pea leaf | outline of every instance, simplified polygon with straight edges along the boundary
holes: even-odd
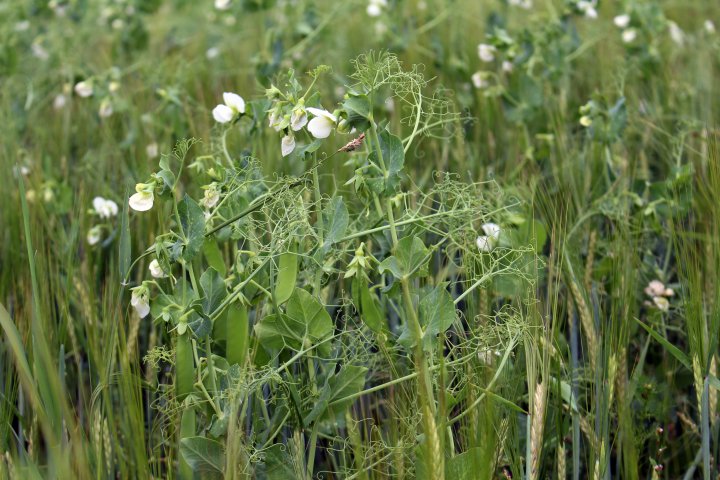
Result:
[[[342,368],[338,374],[328,378],[314,407],[305,418],[305,424],[307,425],[316,420],[320,421],[342,412],[351,404],[354,399],[348,397],[360,392],[365,383],[365,376],[368,368],[350,365]]]
[[[211,472],[222,473],[225,465],[225,457],[224,448],[222,444],[216,441],[199,436],[180,439],[180,451],[184,459],[194,472]]]
[[[369,100],[366,95],[350,95],[344,102],[342,106],[347,114],[347,122],[349,127],[354,127],[362,131],[366,130],[370,124],[368,118],[370,114],[371,108]]]
[[[335,243],[343,237],[347,229],[349,221],[349,216],[347,208],[344,203],[343,197],[337,196],[332,201],[326,214],[326,226],[325,238],[322,250],[327,251],[331,245]]]
[[[419,304],[419,313],[421,325],[424,329],[423,340],[423,347],[427,350],[431,350],[434,346],[437,334],[444,332],[451,327],[456,318],[456,310],[452,299],[445,287],[445,283],[437,286],[427,295],[423,296]]]
[[[180,253],[180,258],[188,262],[192,260],[200,250],[204,242],[204,233],[205,221],[203,212],[199,205],[186,194],[182,201],[178,205],[178,214],[180,218],[182,233],[182,238],[177,241],[173,249],[174,254]]]
[[[314,344],[331,334],[334,327],[330,316],[322,304],[309,293],[301,288],[296,288],[287,303],[286,312],[267,316],[258,322],[254,328],[256,335],[263,346],[275,350],[283,349],[286,345],[294,349],[300,349],[307,341]],[[329,352],[329,345],[320,346],[320,352],[325,353]]]
[[[211,267],[206,270],[202,275],[200,279],[200,285],[204,294],[204,298],[202,304],[204,312],[208,314],[212,313],[220,304],[227,294],[227,292],[224,281],[220,275],[215,269]]]
[[[408,276],[418,276],[422,277],[428,275],[428,271],[429,251],[418,237],[413,237],[409,236],[400,240],[395,251],[395,255],[387,258],[379,265],[380,274],[389,271],[398,279]]]
[[[384,129],[378,136],[384,162],[388,171],[388,176],[386,180],[386,192],[389,193],[394,191],[399,184],[401,179],[400,174],[404,166],[404,151],[402,141],[396,136]]]
[[[333,327],[332,319],[324,307],[318,300],[305,290],[300,288],[296,288],[287,305],[287,315],[291,318],[304,325],[306,329],[306,335],[312,339],[321,339],[332,333]]]

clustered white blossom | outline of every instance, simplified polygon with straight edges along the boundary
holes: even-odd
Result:
[[[99,196],[95,196],[92,202],[93,208],[93,213],[102,219],[107,220],[117,215],[119,210],[118,205],[113,201]],[[86,238],[88,244],[92,246],[97,244],[102,240],[104,227],[103,225],[94,225],[88,232]]]
[[[231,92],[223,92],[223,104],[218,104],[212,111],[213,118],[219,123],[227,123],[233,120],[238,115],[245,114],[245,103],[243,97]]]
[[[592,19],[596,19],[598,17],[598,13],[596,7],[596,0],[579,0],[576,5],[579,10],[588,18]]]
[[[644,290],[644,293],[652,299],[652,303],[645,301],[646,305],[653,305],[661,311],[666,313],[669,309],[670,305],[668,298],[674,296],[674,290],[665,286],[661,281],[656,279],[651,281]]]
[[[278,132],[285,131],[280,143],[281,153],[284,158],[289,155],[296,149],[296,144],[295,133],[301,130],[305,127],[314,138],[321,139],[327,138],[331,134],[333,129],[337,126],[338,120],[334,114],[322,108],[306,107],[304,102],[304,98],[300,98],[295,104],[289,114],[283,114],[282,102],[277,104],[268,111],[268,116],[269,126]],[[276,91],[274,88],[268,91],[272,93]],[[313,118],[308,118],[310,114]]]
[[[638,33],[637,28],[631,27],[632,19],[630,15],[626,13],[615,16],[613,19],[613,22],[615,26],[622,30],[621,36],[622,42],[628,44],[633,42],[636,40]]]
[[[110,218],[116,216],[119,210],[117,205],[114,201],[98,196],[93,199],[93,206],[94,210],[101,218],[105,219]]]

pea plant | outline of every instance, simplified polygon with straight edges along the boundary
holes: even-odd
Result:
[[[497,306],[498,315],[488,316],[488,291],[502,280],[510,295],[521,296],[533,283],[539,258],[520,217],[521,204],[491,181],[472,184],[448,173],[435,172],[421,189],[406,166],[406,158],[425,137],[452,138],[461,121],[446,90],[432,88],[419,66],[406,69],[392,54],[372,53],[357,58],[342,101],[333,107],[316,92],[316,84],[330,69],[321,65],[304,77],[289,71],[267,89],[265,97],[246,101],[238,94],[227,92],[211,113],[217,125],[209,141],[184,140],[160,159],[157,171],[138,185],[128,204],[136,212],[156,212],[159,226],[153,241],[132,266],[148,265],[148,275],[131,288],[131,303],[138,315],[167,326],[167,336],[146,354],[145,361],[159,370],[171,369],[172,374],[158,380],[166,438],[177,440],[164,448],[180,451],[178,465],[167,466],[183,478],[208,477],[311,478],[323,472],[360,472],[379,467],[400,476],[442,478],[453,465],[445,465],[447,451],[453,451],[453,429],[477,407],[479,392],[464,373],[480,364],[500,364],[491,385],[513,361],[513,350],[524,334],[519,310]],[[286,157],[289,172],[265,173],[259,152]],[[402,118],[394,124],[382,116],[389,98],[396,104]],[[255,147],[268,136],[267,128],[277,131],[277,145],[266,150]],[[466,461],[461,454],[446,461]],[[523,410],[506,400],[510,409]]]

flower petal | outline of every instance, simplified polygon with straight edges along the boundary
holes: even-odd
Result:
[[[484,252],[488,252],[492,250],[492,244],[490,238],[487,236],[478,236],[476,240],[476,243],[479,250]]]
[[[234,93],[230,92],[223,93],[223,98],[225,105],[238,112],[239,113],[245,113],[245,103],[244,99],[240,96]]]
[[[234,117],[234,113],[232,109],[226,105],[217,105],[212,112],[213,117],[217,123],[227,123],[231,121]]]
[[[330,121],[325,117],[315,117],[308,123],[307,128],[310,132],[315,138],[322,139],[327,138],[330,134],[334,125],[334,123]]]
[[[499,239],[501,229],[497,224],[488,222],[482,225],[482,229],[487,236],[497,240]]]
[[[133,210],[140,211],[146,211],[150,210],[153,206],[154,200],[154,196],[152,192],[139,192],[132,195],[129,199],[129,205]]]
[[[308,107],[306,110],[316,117],[323,117],[329,120],[334,123],[338,122],[337,121],[337,118],[332,114],[326,110],[312,107]]]
[[[295,149],[296,143],[294,137],[291,135],[287,135],[282,138],[281,143],[281,148],[282,156],[285,157],[289,155]]]

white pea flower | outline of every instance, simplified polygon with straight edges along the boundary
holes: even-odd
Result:
[[[369,3],[366,9],[367,14],[372,17],[376,17],[381,15],[382,14],[382,10],[380,6],[378,4],[374,3]]]
[[[478,55],[481,61],[488,63],[494,61],[495,57],[496,47],[488,44],[482,43],[478,45]]]
[[[383,7],[387,7],[387,0],[370,0],[366,9],[367,14],[372,17],[376,17],[381,15]]]
[[[472,75],[471,79],[474,86],[478,89],[483,89],[489,86],[488,76],[487,72],[479,71]]]
[[[298,105],[292,112],[290,122],[290,126],[293,131],[297,131],[301,129],[308,123],[308,119],[306,111],[304,107]]]
[[[84,98],[91,96],[93,93],[93,84],[89,81],[80,81],[74,86],[74,90],[77,95]]]
[[[136,287],[132,289],[131,300],[131,306],[133,306],[140,317],[143,318],[148,315],[150,311],[149,298],[149,292],[147,288],[143,284],[142,286]]]
[[[93,200],[93,207],[96,213],[102,218],[109,218],[113,217],[117,215],[119,210],[117,205],[114,201],[97,196]]]
[[[218,10],[226,10],[230,8],[231,4],[231,0],[215,0],[214,5],[214,7]]]
[[[532,0],[509,0],[509,5],[514,6],[516,6],[524,9],[528,9],[532,8]]]
[[[30,22],[27,20],[22,20],[24,21],[20,21],[15,24],[14,29],[16,32],[20,32],[28,30],[30,27]]]
[[[595,19],[598,17],[598,13],[595,7],[595,1],[582,0],[577,3],[578,9],[588,18]]]
[[[114,110],[113,106],[111,102],[108,98],[104,98],[101,103],[98,111],[98,115],[102,118],[106,118],[111,116],[113,114]]]
[[[652,299],[654,304],[659,310],[663,312],[667,312],[669,310],[670,304],[668,300],[663,296],[657,296]]]
[[[282,138],[281,143],[281,148],[282,156],[285,157],[292,153],[296,147],[296,143],[293,134],[288,134]]]
[[[479,249],[484,252],[488,252],[492,250],[496,245],[500,235],[500,228],[498,224],[492,223],[484,223],[481,227],[485,235],[477,237],[476,242]]]
[[[514,69],[514,64],[510,61],[506,60],[502,62],[502,70],[507,73],[511,73]]]
[[[282,119],[280,115],[277,110],[271,110],[268,117],[269,119],[269,126],[275,130],[275,131],[279,131],[281,130],[280,123]]]
[[[634,28],[630,28],[625,30],[622,32],[622,41],[625,43],[632,43],[637,37],[637,32]]]
[[[200,202],[201,205],[207,209],[210,209],[216,206],[220,198],[220,192],[217,187],[217,183],[212,183],[205,189],[203,198]]]
[[[308,107],[307,111],[315,117],[308,123],[307,128],[314,137],[319,139],[323,139],[328,137],[337,122],[337,118],[329,112],[323,109]]]
[[[684,33],[680,27],[674,21],[668,21],[668,27],[670,36],[674,43],[681,47],[684,43],[685,37]]]
[[[613,22],[618,28],[624,29],[629,26],[631,18],[628,14],[623,14],[614,17]]]
[[[233,118],[234,114],[231,108],[222,104],[218,104],[212,111],[212,115],[216,122],[221,123],[226,123],[230,122]]]
[[[167,277],[167,275],[160,265],[158,259],[153,259],[149,265],[149,270],[153,278],[163,278]]]
[[[210,60],[214,59],[218,57],[220,53],[220,49],[217,47],[210,47],[206,52],[205,54],[206,58]]]
[[[129,198],[129,206],[134,210],[143,212],[152,209],[154,202],[154,193],[153,195],[154,185],[138,183],[136,186],[136,193]]]
[[[125,24],[124,20],[120,18],[117,18],[112,21],[111,26],[114,30],[120,30],[124,28]]]
[[[46,49],[38,42],[34,42],[31,46],[32,55],[41,60],[47,60],[50,56]]]
[[[213,109],[212,114],[215,120],[219,123],[228,123],[234,118],[236,114],[245,114],[245,103],[242,97],[232,92],[224,92],[223,95],[224,104],[219,104]]]
[[[705,31],[709,34],[714,34],[716,31],[715,25],[713,21],[711,20],[706,20],[704,23],[704,27]]]
[[[30,172],[30,168],[26,165],[21,165],[17,166],[17,165],[13,167],[13,174],[16,178],[20,176],[27,176]]]
[[[59,93],[61,94],[56,95],[53,101],[53,108],[56,110],[60,110],[64,108],[67,103],[67,98],[63,93]]]
[[[89,245],[93,246],[100,242],[102,238],[102,228],[99,226],[93,226],[88,232],[86,238]]]
[[[159,152],[159,148],[157,143],[156,142],[152,142],[146,146],[146,153],[149,158],[155,158],[158,156]]]
[[[671,297],[675,294],[674,290],[665,286],[661,281],[657,280],[652,280],[647,286],[644,290],[645,294],[651,297]]]
[[[589,127],[592,125],[593,121],[591,117],[587,115],[582,115],[579,121],[579,123],[584,127]]]

